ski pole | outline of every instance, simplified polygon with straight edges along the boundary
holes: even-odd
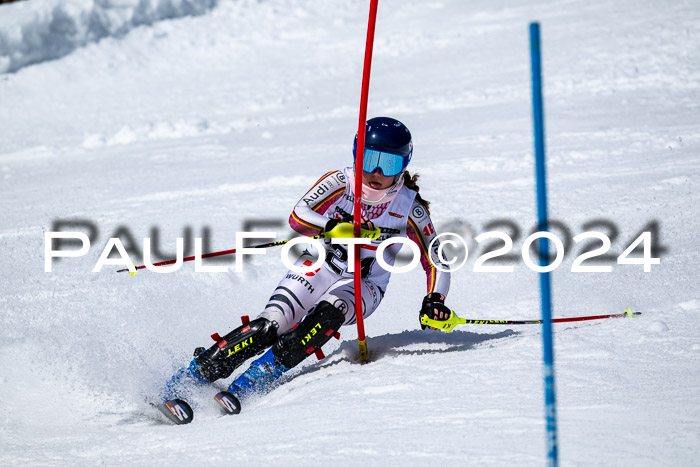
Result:
[[[352,238],[354,234],[354,229],[353,224],[347,223],[338,223],[331,231],[323,232],[318,235],[309,237],[313,239],[330,238]],[[361,230],[361,238],[377,239],[380,235],[380,229],[376,227],[372,229],[362,227]],[[202,259],[232,254],[236,254],[236,249],[230,249],[217,252],[208,253],[201,256]],[[293,239],[288,239],[254,246],[248,248],[266,248],[284,245]],[[172,259],[152,264],[155,266],[162,266],[176,263],[177,259]],[[183,262],[195,260],[195,256],[183,257]],[[147,268],[144,264],[140,266],[135,266],[136,270]],[[122,272],[128,271],[128,267],[115,271]]]
[[[235,249],[221,251],[204,254],[201,257],[202,259],[233,254],[237,253]],[[248,248],[266,248],[284,245],[292,240],[288,239],[254,246]],[[172,259],[152,264],[155,266],[162,266],[176,263],[177,259]],[[195,260],[195,256],[191,256],[183,258],[183,262]],[[146,265],[136,266],[136,270],[145,269]],[[324,236],[321,235],[310,237],[314,239],[319,239]],[[128,267],[115,272],[122,272],[129,271]]]
[[[427,326],[444,330],[445,332],[449,332],[454,329],[457,325],[464,324],[480,324],[505,325],[542,324],[543,320],[501,320],[479,319],[471,319],[461,318],[452,310],[450,318],[442,321],[430,319],[425,315],[421,315],[420,320],[421,324]],[[612,318],[619,318],[630,317],[641,315],[641,312],[632,312],[631,308],[626,308],[623,313],[614,314],[552,319],[552,323],[558,323],[593,320]]]

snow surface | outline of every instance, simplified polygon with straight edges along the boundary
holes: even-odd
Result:
[[[137,7],[171,5],[177,12],[135,21],[136,1],[31,2],[0,6],[1,69],[17,72],[0,75],[0,249],[3,263],[0,284],[0,465],[154,465],[217,462],[249,464],[541,465],[545,459],[540,327],[463,326],[449,334],[418,330],[417,310],[425,291],[422,271],[395,276],[380,309],[365,323],[372,363],[357,364],[356,330],[343,328],[343,340],[329,343],[324,362],[307,361],[286,384],[253,403],[239,417],[220,417],[212,397],[216,388],[195,395],[196,421],[180,428],[164,424],[143,401],[213,333],[235,328],[241,315],[257,315],[284,272],[277,249],[252,259],[244,273],[195,274],[191,262],[174,274],[91,272],[109,236],[124,226],[138,244],[156,228],[163,250],[170,253],[188,225],[198,237],[209,226],[212,250],[233,248],[235,235],[250,219],[285,221],[294,202],[325,171],[348,165],[356,126],[368,4],[355,0],[301,1],[139,2]],[[641,318],[555,325],[555,344],[560,456],[563,465],[697,465],[700,452],[700,298],[697,237],[700,187],[700,10],[695,2],[544,0],[538,2],[381,0],[368,115],[392,115],[405,122],[414,135],[416,169],[438,230],[458,225],[478,235],[497,219],[509,219],[521,229],[514,252],[534,226],[535,212],[527,25],[534,18],[542,23],[550,213],[576,236],[590,220],[608,219],[618,231],[610,252],[618,256],[650,220],[657,220],[665,252],[649,274],[639,266],[613,264],[613,273],[574,274],[568,271],[581,246],[575,246],[553,276],[555,317],[642,311]],[[481,250],[474,244],[466,268],[454,274],[448,304],[466,318],[529,319],[539,317],[538,277],[519,260],[513,273],[475,273],[471,270]],[[52,273],[44,273],[44,236],[57,218],[93,221],[99,233],[86,257],[54,261]],[[90,19],[100,9],[112,13],[123,6],[97,34]],[[198,15],[159,21],[188,13],[184,5],[196,5]],[[52,29],[58,17],[77,31]],[[278,229],[278,239],[291,235],[286,227]]]

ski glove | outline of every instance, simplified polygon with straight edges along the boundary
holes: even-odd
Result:
[[[343,223],[352,223],[354,218],[350,215],[346,215],[341,218],[343,219],[332,218],[328,220],[325,226],[321,232],[322,235],[333,230],[338,224]]]
[[[445,296],[438,293],[432,293],[425,296],[423,300],[422,307],[419,313],[419,323],[421,316],[426,315],[429,319],[444,321],[448,320],[451,316],[452,312],[448,307],[444,305]],[[429,327],[421,323],[421,329],[425,330]]]
[[[325,238],[354,238],[354,225],[351,216],[349,220],[330,219],[327,223],[321,235]],[[370,220],[365,220],[361,226],[361,238],[368,238],[373,240],[378,238],[380,234],[380,229],[372,224]]]

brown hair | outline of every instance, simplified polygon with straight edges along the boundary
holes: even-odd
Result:
[[[417,184],[417,180],[419,179],[419,173],[412,175],[407,171],[403,172],[404,182],[404,186],[415,191],[416,191],[416,201],[425,208],[429,216],[430,213],[429,208],[430,202],[422,198],[419,192],[420,188]]]

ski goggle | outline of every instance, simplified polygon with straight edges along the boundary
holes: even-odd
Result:
[[[363,171],[367,173],[372,173],[379,167],[384,177],[392,177],[398,175],[405,170],[410,160],[410,157],[405,157],[401,155],[369,149],[365,149],[363,161]]]

